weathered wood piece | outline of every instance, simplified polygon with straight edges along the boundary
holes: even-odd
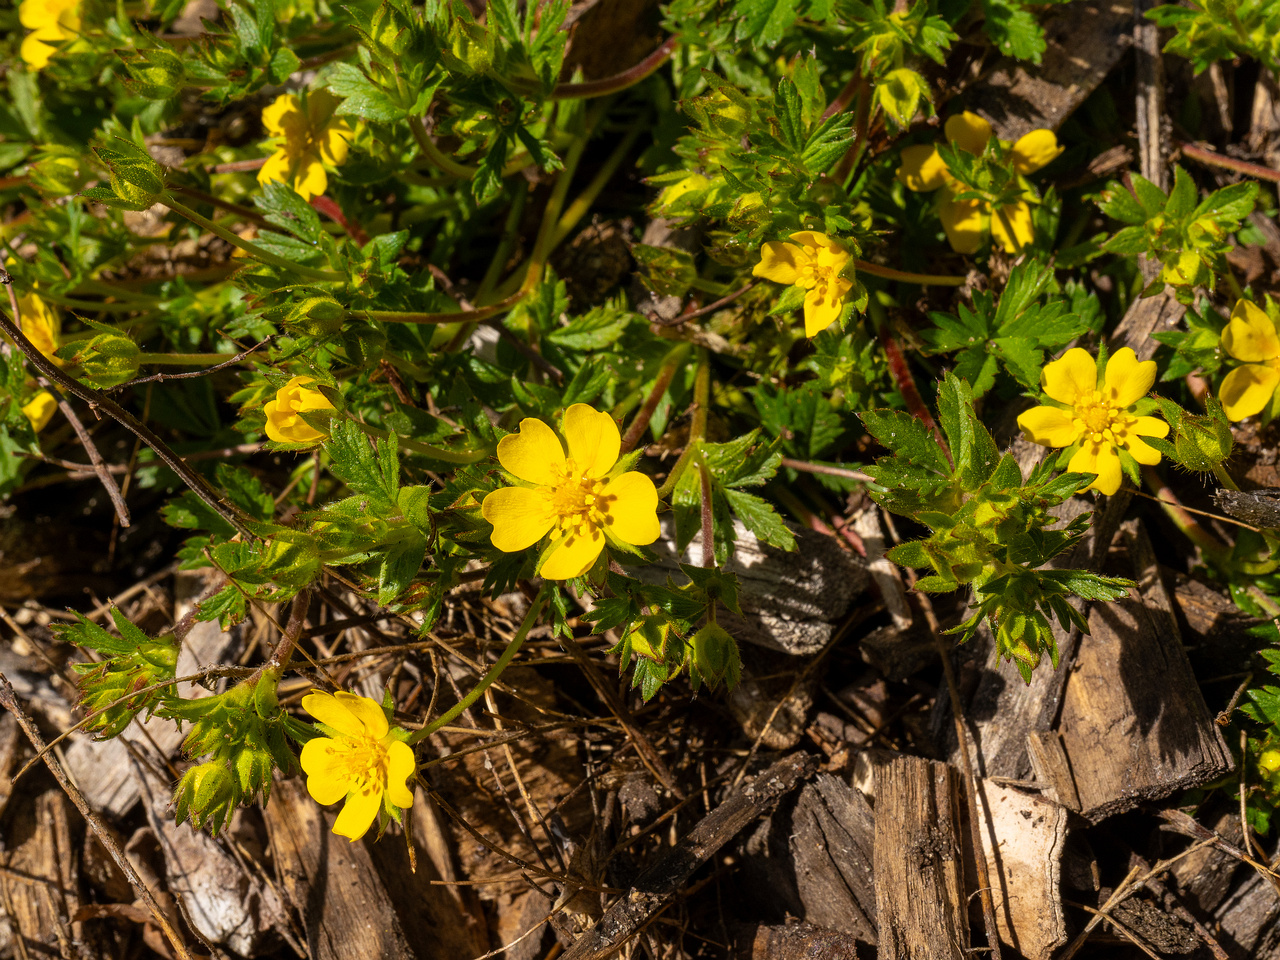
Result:
[[[821,928],[805,921],[783,925],[753,924],[731,929],[735,956],[739,960],[858,960],[857,941],[847,934]]]
[[[177,754],[186,735],[173,721],[155,717],[143,722],[136,720],[118,737],[104,741],[76,735],[65,752],[67,770],[94,809],[118,818],[127,813],[140,798],[138,783],[132,772],[131,752],[148,757],[161,764]],[[178,660],[176,676],[189,676],[218,663],[234,642],[233,633],[224,633],[216,622],[197,622],[184,639]],[[182,618],[205,589],[206,579],[202,572],[192,575],[180,575],[175,578],[175,617]],[[192,683],[178,684],[180,695],[186,699],[211,695],[207,690]]]
[[[874,857],[878,927],[878,960],[962,960],[967,956],[968,934],[961,841],[960,794],[953,769],[948,765],[915,757],[903,757],[877,770]]]
[[[739,640],[795,655],[809,655],[822,649],[830,639],[839,620],[845,615],[854,599],[865,590],[869,579],[863,559],[841,548],[832,537],[792,525],[798,550],[787,552],[761,543],[745,526],[735,520],[736,548],[725,568],[739,579],[739,601],[745,617],[740,617],[721,608],[718,621]],[[632,573],[647,582],[663,582],[670,573],[681,583],[678,563],[701,565],[701,535],[696,535],[682,556],[677,551],[672,522],[663,521],[663,537],[652,546],[659,560]]]
[[[1249,869],[1240,884],[1219,906],[1214,914],[1216,939],[1234,960],[1243,960],[1255,958],[1274,958],[1280,955],[1280,899],[1274,886],[1255,870]]]
[[[1068,940],[1060,890],[1061,861],[1066,842],[1068,813],[1064,807],[985,780],[979,782],[976,794],[982,820],[981,835],[994,897],[1000,940],[1017,950],[1027,960],[1050,960],[1055,950]]]
[[[267,885],[227,851],[224,844],[187,824],[178,826],[173,817],[169,783],[131,757],[131,766],[147,818],[163,856],[165,877],[169,891],[182,899],[187,919],[208,942],[225,945],[244,957],[256,957],[273,950],[281,944],[280,930],[288,929],[285,908],[274,888]]]
[[[1109,604],[1093,604],[1088,613],[1091,634],[1081,642],[1066,687],[1058,730],[1075,783],[1082,815],[1095,822],[1149,800],[1158,799],[1218,777],[1233,769],[1231,756],[1207,708],[1183,650],[1171,600],[1160,578],[1151,545],[1138,521],[1130,521],[1123,530],[1138,587],[1137,594]]]
[[[876,940],[876,896],[873,867],[875,816],[862,794],[830,774],[820,773],[793,798],[783,802],[771,818],[746,842],[743,859],[744,889],[752,915],[771,921],[789,915],[802,917],[806,922],[874,944]]]
[[[0,877],[0,902],[8,916],[7,925],[12,937],[20,939],[17,955],[21,957],[76,956],[71,951],[72,944],[83,940],[86,932],[82,924],[73,920],[79,906],[78,844],[73,837],[73,807],[60,790],[51,785],[33,796],[20,790],[19,799],[11,803],[5,819],[4,875]],[[29,774],[25,786],[29,791],[36,780],[47,784],[47,778]]]
[[[422,953],[415,953],[364,842],[352,842],[331,832],[336,814],[314,803],[300,779],[277,782],[263,811],[277,872],[287,897],[301,916],[310,960],[347,960],[356,956],[391,960],[431,960],[431,943],[421,943]]]
[[[639,875],[626,893],[615,902],[597,923],[564,952],[562,960],[600,960],[613,954],[652,917],[677,894],[692,873],[757,817],[768,811],[775,803],[816,770],[816,759],[810,754],[796,753],[779,760],[731,796],[705,817],[668,852]]]
[[[1039,65],[1010,58],[1000,59],[984,80],[965,96],[969,108],[989,119],[1001,139],[1014,140],[1033,130],[1043,128],[1054,130],[1093,92],[1130,47],[1132,41],[1133,7],[1129,0],[1098,0],[1053,10],[1044,20],[1047,48]]]

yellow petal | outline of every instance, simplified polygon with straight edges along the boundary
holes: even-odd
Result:
[[[336,120],[325,126],[320,134],[320,150],[322,159],[334,166],[339,166],[344,163],[348,155],[350,142],[354,135],[354,131],[345,121]]]
[[[568,449],[568,453],[584,476],[593,479],[601,479],[612,469],[619,456],[621,438],[617,425],[607,412],[598,412],[586,404],[578,403],[570,406],[564,415],[563,433]]]
[[[838,280],[830,283],[821,283],[808,291],[804,303],[804,316],[806,336],[812,338],[838,320],[844,306],[844,297],[852,287],[851,282],[844,280]]]
[[[292,180],[291,165],[291,159],[286,149],[282,147],[273,152],[258,172],[257,181],[261,184],[272,182],[288,183]]]
[[[1013,167],[1017,173],[1025,175],[1041,169],[1062,153],[1064,149],[1058,142],[1054,133],[1046,128],[1029,132],[1019,139],[1012,147]]]
[[[988,228],[988,217],[983,203],[978,200],[968,200],[958,201],[951,198],[948,192],[940,197],[938,208],[939,216],[950,244],[955,251],[964,254],[973,254],[979,249],[982,239]]]
[[[1095,473],[1098,477],[1088,488],[1095,489],[1105,495],[1114,495],[1120,487],[1123,477],[1119,458],[1111,444],[1086,442],[1082,448],[1073,456],[1068,466],[1069,472]]]
[[[393,741],[387,745],[388,753],[388,773],[387,794],[394,805],[403,808],[407,808],[413,805],[413,793],[406,782],[416,771],[416,762],[412,748],[402,741]]]
[[[551,529],[555,518],[545,489],[532,490],[520,487],[504,487],[489,493],[482,502],[482,514],[493,526],[491,541],[495,547],[505,552],[513,552],[525,549],[537,542]]]
[[[1125,408],[1135,403],[1149,392],[1154,384],[1158,368],[1154,361],[1139,362],[1132,348],[1125,347],[1120,349],[1108,359],[1105,374],[1105,396],[1114,407]]]
[[[372,785],[361,792],[354,792],[349,795],[346,803],[334,824],[333,833],[347,837],[353,842],[361,838],[369,829],[382,806],[382,791]]]
[[[1221,336],[1221,343],[1226,352],[1236,359],[1250,363],[1262,362],[1280,357],[1280,341],[1274,323],[1265,312],[1249,301],[1242,299],[1237,302],[1230,319]]]
[[[1153,466],[1159,463],[1161,459],[1161,453],[1144,442],[1137,436],[1127,438],[1124,446],[1139,464]]]
[[[293,182],[293,188],[303,200],[309,201],[312,197],[323,195],[327,187],[327,174],[317,156],[313,154],[308,154],[303,157]]]
[[[1155,417],[1147,416],[1141,416],[1134,419],[1127,429],[1127,433],[1138,436],[1146,436],[1162,438],[1168,435],[1169,426],[1166,422]]]
[[[300,760],[303,771],[307,774],[307,791],[319,805],[330,805],[343,799],[349,791],[351,785],[346,776],[346,764],[336,756],[333,739],[321,737],[307,741],[302,750]]]
[[[633,471],[625,473],[611,481],[602,492],[602,497],[605,501],[606,523],[610,533],[623,542],[636,545],[652,544],[660,535],[660,526],[657,515],[658,498],[656,489],[651,479],[643,473]]]
[[[1220,394],[1225,414],[1230,420],[1237,421],[1258,414],[1266,407],[1280,382],[1280,373],[1274,367],[1255,364],[1248,364],[1231,371],[1223,381]]]
[[[1047,395],[1058,402],[1074,406],[1078,400],[1091,398],[1097,386],[1097,370],[1094,358],[1082,348],[1072,348],[1062,357],[1047,364],[1042,371],[1041,386]]]
[[[918,145],[904,148],[901,154],[901,164],[897,171],[897,178],[909,189],[920,192],[934,191],[945,184],[948,174],[947,168],[934,145]]]
[[[598,528],[590,527],[586,535],[575,534],[567,538],[548,556],[539,573],[544,579],[561,580],[571,579],[585,573],[594,564],[605,544],[604,536]]]
[[[954,146],[976,155],[983,154],[992,135],[992,127],[988,121],[968,110],[961,114],[950,117],[946,122],[944,129],[947,140]]]
[[[1022,202],[1003,207],[1003,217],[996,215],[991,217],[990,224],[993,239],[1001,244],[1006,253],[1017,253],[1034,240],[1034,231],[1031,210],[1028,204]],[[1014,233],[1011,237],[1006,227],[1006,221]]]
[[[365,735],[379,740],[389,732],[389,726],[385,711],[380,704],[371,698],[358,695],[343,691],[338,691],[333,695],[339,704],[347,710],[361,722]]]
[[[835,247],[843,249],[842,245],[825,234],[814,231],[798,231],[789,235],[789,239],[800,246],[808,258],[815,258],[824,250],[829,250]]]
[[[350,737],[363,737],[366,731],[361,718],[351,711],[348,706],[332,695],[321,691],[314,691],[303,698],[302,707],[320,722],[342,735]]]
[[[1017,422],[1027,440],[1045,446],[1058,448],[1071,446],[1079,439],[1083,431],[1075,425],[1073,416],[1068,412],[1050,406],[1037,406],[1026,411],[1017,417]]]
[[[799,267],[803,263],[807,263],[808,258],[801,247],[794,244],[776,241],[768,241],[761,246],[761,261],[753,268],[753,276],[784,284],[794,284],[800,277]]]
[[[50,392],[45,389],[38,393],[21,408],[22,413],[26,416],[34,432],[39,433],[47,426],[57,408],[57,402]]]
[[[298,98],[293,94],[285,93],[280,95],[262,111],[262,123],[267,132],[274,136],[296,136],[306,121],[300,109]]]
[[[497,456],[504,469],[521,480],[540,485],[551,485],[556,480],[556,472],[562,474],[565,466],[564,452],[559,439],[547,424],[535,418],[524,418],[519,425],[519,432],[502,438],[497,447]]]
[[[51,57],[55,51],[54,47],[44,42],[35,34],[30,34],[24,38],[20,50],[20,55],[23,61],[34,70],[40,70],[46,67]]]

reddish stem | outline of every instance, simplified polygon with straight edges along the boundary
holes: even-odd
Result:
[[[319,212],[327,216],[339,225],[353,241],[362,247],[369,242],[369,237],[359,226],[348,221],[340,208],[334,200],[324,195],[311,198],[310,205]]]
[[[616,92],[638,83],[657,70],[670,58],[678,43],[678,37],[673,35],[643,60],[627,70],[613,76],[593,81],[557,84],[547,97],[551,100],[598,97]]]
[[[936,440],[950,463],[954,466],[954,462],[945,438],[924,402],[916,386],[913,376],[897,342],[885,324],[879,328],[879,337],[891,375],[911,414],[922,422],[934,435]]]
[[[715,566],[715,557],[713,533],[714,526],[713,521],[712,482],[709,469],[699,455],[699,468],[701,483],[701,524],[702,546],[702,567],[709,568]]]
[[[1203,147],[1188,143],[1181,143],[1179,149],[1183,155],[1205,164],[1226,169],[1273,182],[1280,182],[1280,172],[1267,167],[1223,155]]]
[[[621,441],[620,453],[625,454],[634,449],[651,421],[652,416],[666,393],[676,372],[685,359],[683,353],[660,369],[653,388]]]

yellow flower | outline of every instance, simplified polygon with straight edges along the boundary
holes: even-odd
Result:
[[[921,145],[904,148],[901,155],[902,163],[897,172],[898,179],[911,190],[921,192],[939,190],[938,211],[949,241],[955,252],[975,254],[988,230],[1007,252],[1014,253],[1034,239],[1030,205],[1023,201],[1003,207],[1004,218],[993,216],[990,203],[978,199],[956,200],[953,195],[967,189],[956,181],[935,146]],[[1044,167],[1064,151],[1052,131],[1042,129],[1029,132],[1011,145],[1012,169],[1018,175],[1030,174]],[[954,147],[977,156],[982,156],[993,135],[991,125],[978,115],[966,111],[948,119],[944,128],[947,141]],[[1011,237],[1003,220],[1014,233]]]
[[[345,804],[334,823],[333,832],[354,842],[364,835],[382,810],[394,816],[393,808],[412,807],[413,793],[405,783],[417,770],[413,749],[393,735],[383,708],[373,699],[341,691],[333,695],[316,691],[303,698],[302,706],[337,736],[314,738],[305,744],[301,753],[301,766],[307,777],[307,789],[312,798],[321,805],[331,805],[345,798]]]
[[[325,438],[327,434],[312,427],[299,415],[306,412],[335,409],[332,404],[320,391],[306,387],[305,384],[314,382],[314,378],[307,376],[295,376],[284,386],[278,389],[274,400],[268,402],[263,406],[266,417],[266,433],[271,440],[284,443],[307,443]]]
[[[1222,348],[1232,357],[1246,363],[1228,373],[1221,386],[1221,399],[1226,416],[1232,420],[1241,420],[1259,413],[1267,406],[1280,382],[1280,342],[1274,322],[1262,309],[1242,298],[1237,303],[1220,340]]]
[[[21,407],[22,412],[28,419],[34,432],[39,433],[47,426],[57,408],[57,402],[49,391],[43,390],[37,393],[26,404]]]
[[[848,249],[838,240],[814,231],[802,231],[789,235],[793,243],[772,241],[762,244],[760,261],[753,270],[753,275],[780,283],[800,286],[807,291],[804,302],[805,334],[812,338],[839,318],[847,296],[853,288],[853,282],[841,275],[852,259]]]
[[[45,67],[56,50],[51,43],[72,39],[80,27],[79,0],[22,0],[19,9],[19,18],[22,25],[33,31],[24,38],[20,52],[22,58],[32,69],[39,70]]]
[[[261,113],[263,125],[277,140],[276,149],[258,173],[258,181],[263,184],[273,181],[290,184],[305,201],[323,194],[327,187],[327,176],[324,165],[339,166],[345,162],[353,130],[345,120],[334,117],[334,111],[341,101],[323,89],[309,92],[304,106],[296,95],[288,93],[281,95]]]
[[[1045,394],[1067,408],[1040,405],[1021,414],[1017,422],[1029,441],[1049,447],[1080,446],[1069,462],[1068,471],[1097,474],[1091,487],[1106,495],[1115,495],[1122,481],[1122,467],[1116,448],[1123,447],[1139,464],[1156,465],[1161,455],[1143,441],[1143,437],[1165,438],[1169,429],[1166,423],[1154,417],[1133,415],[1131,407],[1150,391],[1156,376],[1155,361],[1139,362],[1133,350],[1126,347],[1112,355],[1107,363],[1102,384],[1098,385],[1097,364],[1087,351],[1073,347],[1063,357],[1044,366],[1040,383]]]
[[[19,309],[24,335],[52,362],[59,367],[64,366],[65,362],[54,355],[60,344],[61,323],[57,313],[35,294],[29,293],[19,297]]]
[[[650,545],[660,534],[657,491],[647,475],[633,471],[611,476],[620,453],[621,437],[612,417],[585,404],[573,404],[564,415],[563,432],[568,448],[568,458],[554,431],[540,419],[523,418],[518,433],[506,436],[498,443],[497,456],[503,468],[526,485],[500,488],[485,496],[481,514],[494,526],[490,542],[505,553],[528,549],[548,533],[556,545],[541,567],[541,577],[556,580],[572,579],[588,571],[602,552],[607,538],[631,545]]]

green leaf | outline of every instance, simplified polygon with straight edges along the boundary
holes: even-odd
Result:
[[[872,410],[859,415],[871,435],[894,454],[910,463],[922,466],[941,476],[948,477],[952,474],[952,469],[932,432],[917,419],[901,411],[889,410]]]
[[[758,539],[772,546],[791,551],[797,548],[794,535],[771,505],[762,498],[738,490],[726,489],[723,492],[733,512]]]
[[[794,24],[800,0],[736,0],[731,14],[739,18],[735,31],[735,38],[739,41],[750,39],[752,43],[761,47],[772,47],[781,39],[786,29]]]
[[[955,462],[955,471],[966,489],[974,490],[993,474],[1000,460],[999,451],[989,432],[974,413],[972,395],[967,383],[949,372],[944,379],[938,394],[939,417]]]
[[[328,89],[343,100],[334,111],[337,116],[352,116],[375,123],[395,123],[407,117],[407,105],[400,105],[395,102],[357,67],[349,63],[340,63],[332,67],[326,85]]]
[[[1038,64],[1047,46],[1043,31],[1035,15],[1025,8],[1016,0],[983,0],[982,6],[985,16],[984,28],[1000,52],[1008,56]]]
[[[333,425],[332,433],[325,445],[331,458],[330,470],[354,492],[371,498],[374,509],[387,511],[397,503],[399,467],[394,436],[377,441],[376,452],[371,442],[354,422],[347,420],[336,420]]]

